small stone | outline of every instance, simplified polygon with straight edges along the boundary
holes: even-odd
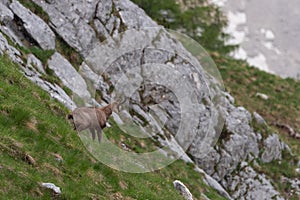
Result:
[[[57,160],[59,162],[63,162],[63,157],[60,155],[56,153],[52,153],[53,157],[54,155],[55,160]]]
[[[177,191],[179,191],[180,194],[187,200],[193,200],[193,199],[192,195],[187,187],[180,181],[179,180],[175,180],[173,183],[174,186]]]
[[[61,191],[60,188],[55,185],[56,184],[50,183],[41,183],[41,186],[48,189],[51,189],[54,193],[59,195],[60,193],[61,195]]]
[[[266,94],[260,93],[256,93],[256,97],[258,97],[264,100],[268,100],[269,98]]]
[[[33,166],[36,166],[36,162],[34,158],[27,153],[25,155],[25,160],[30,164]]]

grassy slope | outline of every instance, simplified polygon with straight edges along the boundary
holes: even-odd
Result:
[[[140,174],[123,173],[112,169],[98,162],[92,158],[83,146],[79,138],[65,119],[67,111],[59,103],[55,101],[45,92],[25,78],[19,71],[17,66],[5,57],[0,56],[0,181],[0,199],[50,199],[52,193],[40,187],[39,182],[51,182],[62,188],[62,196],[58,199],[121,199],[155,199],[182,199],[174,189],[172,182],[176,179],[182,180],[190,189],[196,198],[201,200],[200,191],[213,199],[223,199],[204,184],[200,175],[194,172],[193,167],[181,161],[176,162],[164,169],[150,173]],[[58,154],[63,157],[63,162],[55,161],[54,153]],[[107,133],[121,131],[116,128],[108,129]],[[35,161],[30,161],[29,156]]]

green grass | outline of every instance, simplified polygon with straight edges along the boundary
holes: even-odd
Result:
[[[59,36],[57,36],[56,39],[56,50],[62,55],[72,64],[74,68],[78,71],[83,61],[83,57],[71,47]]]
[[[124,199],[182,199],[173,186],[172,182],[176,179],[183,181],[191,190],[196,199],[201,199],[201,192],[209,196],[213,196],[217,199],[223,199],[215,191],[204,184],[202,180],[202,176],[194,171],[193,166],[182,161],[177,161],[163,169],[141,174],[136,174],[121,172],[108,167],[94,159],[87,151],[71,125],[66,121],[65,117],[68,112],[63,106],[54,100],[45,92],[28,80],[19,72],[19,68],[6,57],[0,56],[0,153],[0,199],[51,199],[51,192],[41,187],[40,182],[51,182],[62,188],[62,195],[57,199],[115,199],[120,196]],[[118,135],[121,130],[117,129],[114,123],[112,128],[106,130],[105,134],[110,135],[112,141],[122,140],[138,152],[146,149],[140,145],[140,141],[136,141],[131,138],[127,139]],[[55,160],[54,154],[59,154],[63,159],[63,163]],[[29,161],[28,154],[33,158],[35,162]]]
[[[133,0],[133,2],[140,6],[149,16],[159,24],[169,29],[175,30],[179,30],[192,38],[201,44],[206,50],[211,51],[217,51],[218,53],[226,55],[231,51],[237,46],[225,45],[224,40],[230,36],[223,32],[223,28],[226,26],[227,22],[220,9],[212,5],[205,3],[207,1],[200,1],[198,6],[184,10],[181,8],[180,4],[175,1],[177,0],[166,0],[162,1],[158,0]],[[200,35],[198,31],[199,26],[202,30]]]
[[[26,47],[21,46],[17,45],[16,48],[22,52],[23,56],[23,57],[31,53],[37,57],[42,63],[44,66],[46,65],[48,60],[55,52],[55,50],[44,50],[36,46]]]

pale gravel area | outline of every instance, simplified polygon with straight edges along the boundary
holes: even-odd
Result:
[[[240,44],[240,48],[232,54],[233,57],[247,60],[250,64],[268,72],[277,74],[283,77],[289,77],[300,78],[300,0],[240,0],[210,0],[210,2],[222,7],[229,20],[229,24],[225,31],[231,34],[232,38],[228,40],[228,43],[233,44]]]

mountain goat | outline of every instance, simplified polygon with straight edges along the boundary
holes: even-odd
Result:
[[[74,130],[81,131],[88,129],[89,129],[92,134],[92,139],[95,140],[96,134],[95,136],[95,131],[97,131],[97,133],[99,144],[101,141],[102,133],[102,129],[106,127],[106,121],[107,123],[109,117],[112,113],[113,112],[118,112],[118,102],[114,102],[102,108],[90,107],[81,107],[77,108],[68,115],[68,119],[73,121],[74,125]]]

